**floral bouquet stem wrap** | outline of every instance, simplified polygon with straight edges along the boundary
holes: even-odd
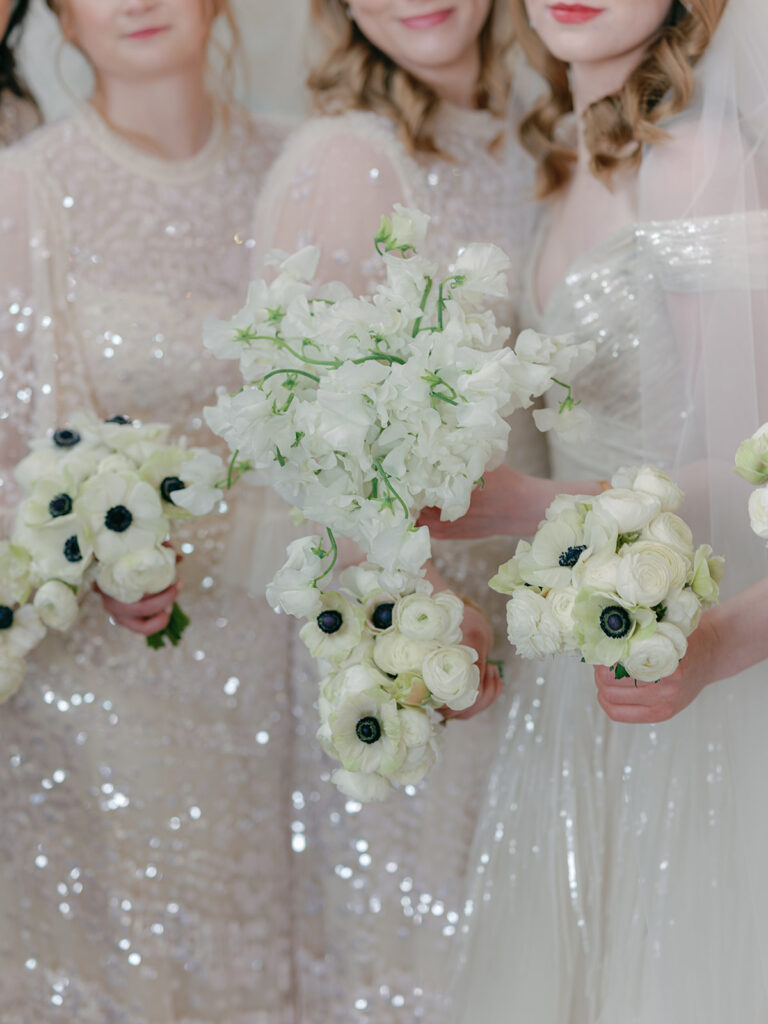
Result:
[[[75,413],[68,425],[30,443],[32,452],[18,464],[14,473],[23,493],[11,541],[0,542],[0,701],[17,691],[24,674],[23,657],[42,640],[48,628],[67,631],[77,619],[79,600],[92,582],[120,602],[131,603],[171,586],[176,577],[176,552],[168,543],[174,522],[209,513],[219,501],[228,476],[223,460],[205,449],[167,443],[168,424],[141,424],[119,415],[103,423],[91,413]],[[178,643],[189,619],[175,605],[167,629],[146,641],[154,647]]]
[[[414,525],[422,507],[437,506],[445,519],[453,520],[466,513],[472,490],[505,456],[509,428],[506,417],[546,391],[555,379],[565,384],[593,356],[595,346],[524,332],[516,350],[506,346],[510,329],[498,326],[487,302],[507,296],[509,259],[494,245],[468,245],[444,277],[436,265],[418,254],[429,224],[426,215],[397,206],[392,217],[384,217],[375,243],[387,275],[372,297],[357,297],[339,283],[320,286],[313,281],[320,253],[311,246],[291,256],[273,254],[269,259],[277,269],[275,280],[253,282],[244,308],[229,322],[210,321],[205,330],[204,343],[217,357],[238,360],[244,384],[235,395],[221,394],[215,407],[204,410],[209,426],[305,519],[320,524],[327,533],[291,544],[286,562],[266,592],[272,607],[311,620],[304,635],[313,637],[333,611],[361,623],[371,594],[352,589],[341,609],[327,604],[342,598],[327,595],[340,536],[354,540],[380,578],[375,589],[388,593],[399,621],[399,601],[423,601],[426,619],[442,621],[422,577],[431,552],[428,529]],[[386,669],[360,652],[391,645],[368,637],[362,648],[346,651],[356,672],[334,673],[324,682],[321,708],[346,706],[347,696],[371,676],[380,699],[398,715],[412,705],[401,699],[403,680],[393,689],[386,678],[423,670],[423,663],[411,653],[407,668]],[[320,736],[349,773],[336,779],[350,791],[352,773],[399,781],[406,777],[399,755],[375,761],[391,739],[381,718],[373,739],[357,741],[372,748],[359,762],[341,741],[327,739],[336,711],[328,711]],[[455,628],[447,626],[428,640],[453,649]],[[368,779],[363,788],[370,798],[383,795],[382,783]],[[344,646],[341,634],[329,644],[336,650]],[[430,721],[421,709],[408,719]],[[429,759],[425,753],[418,762],[420,772]]]
[[[656,681],[673,673],[687,650],[687,638],[697,626],[703,610],[717,602],[724,562],[705,544],[695,549],[690,528],[677,514],[684,494],[668,476],[651,466],[618,470],[610,488],[597,496],[559,495],[550,506],[532,542],[520,541],[515,555],[490,582],[492,588],[511,597],[507,605],[508,637],[521,656],[530,659],[563,652],[579,654],[589,664],[613,667],[617,678],[630,677],[640,681]]]

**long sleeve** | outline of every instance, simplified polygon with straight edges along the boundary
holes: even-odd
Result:
[[[412,161],[404,153],[395,136],[372,115],[353,114],[342,117],[315,119],[298,130],[270,172],[258,204],[256,218],[255,274],[261,274],[264,254],[274,248],[290,252],[311,243],[322,248],[318,274],[320,280],[341,280],[357,293],[368,292],[381,269],[373,243],[382,215],[389,212],[396,201],[410,206],[416,202]]]

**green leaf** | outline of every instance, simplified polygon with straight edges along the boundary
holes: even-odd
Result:
[[[614,675],[617,680],[625,678],[630,678],[629,674],[625,667],[621,663],[617,663],[614,667]]]
[[[178,604],[174,602],[168,624],[163,630],[151,635],[146,638],[147,645],[154,650],[158,650],[164,647],[166,640],[173,646],[177,646],[181,640],[184,632],[191,621]]]

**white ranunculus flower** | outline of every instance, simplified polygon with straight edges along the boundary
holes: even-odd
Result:
[[[44,478],[58,478],[66,473],[74,486],[78,486],[97,471],[100,461],[109,454],[109,449],[99,444],[83,441],[72,447],[57,448],[48,437],[40,441],[31,442],[32,452],[18,463],[13,471],[15,479],[25,493],[29,493],[37,481]]]
[[[616,521],[620,534],[628,534],[643,530],[661,511],[661,501],[656,497],[645,492],[614,488],[595,497],[593,508],[609,515]]]
[[[406,759],[401,767],[396,771],[390,774],[389,778],[393,785],[415,785],[424,779],[437,760],[437,753],[432,743],[428,743],[423,746],[409,749]]]
[[[611,482],[613,488],[634,490],[647,493],[657,498],[660,502],[662,512],[675,512],[682,504],[684,495],[680,488],[667,474],[652,465],[644,465],[639,467],[624,467],[618,470],[614,475]]]
[[[434,600],[446,613],[448,617],[448,624],[440,641],[448,644],[457,643],[462,639],[462,627],[465,611],[464,601],[451,591],[445,590],[437,592],[434,596]]]
[[[632,606],[643,606],[653,608],[664,601],[672,590],[680,588],[685,584],[690,568],[685,558],[674,549],[652,541],[639,541],[624,548],[621,553],[616,575],[616,589],[623,601]]]
[[[694,548],[692,531],[684,520],[672,512],[662,512],[651,521],[642,533],[643,539],[650,540],[666,545],[674,549],[689,561],[691,568],[693,564]]]
[[[537,659],[561,651],[561,635],[560,626],[551,606],[539,592],[532,588],[523,588],[514,593],[507,605],[507,630],[510,643],[515,646],[518,654],[524,658]]]
[[[390,783],[381,775],[375,772],[369,773],[351,772],[341,768],[333,772],[331,778],[341,793],[350,799],[363,803],[386,801],[391,791]]]
[[[756,485],[762,485],[768,481],[768,423],[761,426],[752,436],[740,445],[735,458],[737,472],[750,483]]]
[[[12,606],[25,603],[30,593],[32,587],[30,575],[32,561],[30,553],[23,547],[8,541],[0,541],[0,604]]]
[[[127,553],[112,563],[98,562],[96,568],[96,581],[101,590],[118,601],[129,604],[140,600],[146,594],[154,594],[162,592],[172,584],[176,577],[176,552],[170,547],[163,545],[157,546]]]
[[[631,678],[646,682],[655,682],[674,673],[687,649],[687,641],[681,630],[671,623],[660,622],[652,635],[631,640],[628,653],[621,662]]]
[[[622,558],[610,551],[605,551],[598,554],[594,554],[584,559],[581,559],[575,568],[573,576],[575,585],[579,588],[590,588],[608,592],[616,590],[617,572]]]
[[[546,600],[550,607],[552,614],[558,625],[560,631],[561,649],[566,652],[576,650],[578,646],[574,633],[575,622],[573,616],[573,610],[578,591],[575,587],[570,586],[563,588],[550,590],[546,596]]]
[[[691,589],[687,587],[671,593],[665,602],[665,613],[663,621],[676,626],[682,631],[685,636],[689,636],[698,626],[702,612],[701,602]]]
[[[33,604],[41,620],[46,627],[62,631],[68,631],[77,619],[79,608],[77,597],[69,585],[57,580],[50,580],[41,586],[35,594]]]
[[[22,658],[41,642],[46,633],[46,629],[34,607],[28,604],[14,610],[4,606],[0,608],[0,653],[16,658]]]
[[[760,538],[768,538],[768,486],[763,486],[753,491],[750,496],[748,506],[751,528]]]
[[[450,635],[455,634],[455,622],[457,610],[452,602],[457,602],[460,610],[459,623],[463,614],[463,603],[453,595],[446,594],[441,603],[434,597],[418,594],[410,594],[397,601],[393,610],[393,622],[396,629],[404,635],[417,640],[439,640],[444,643],[453,643],[454,639],[446,639]]]
[[[170,527],[169,520],[163,515],[160,497],[154,488],[135,474],[109,473],[93,477],[84,486],[75,504],[75,513],[85,524],[92,541],[96,557],[103,562],[114,562],[129,553],[153,548],[167,537]]]
[[[446,705],[454,710],[464,710],[472,706],[477,699],[480,680],[479,668],[476,663],[478,656],[474,649],[465,645],[456,644],[439,648],[428,655],[424,660],[422,670],[423,678],[437,705]]]
[[[440,647],[439,643],[434,640],[417,640],[393,630],[376,637],[373,656],[375,664],[385,673],[396,676],[404,672],[422,672],[422,667],[427,656]]]
[[[420,708],[408,707],[400,710],[400,716],[403,732],[403,739],[406,745],[410,749],[422,747],[430,742],[433,732],[432,717],[433,713]]]

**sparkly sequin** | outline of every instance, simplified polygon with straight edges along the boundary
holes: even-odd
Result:
[[[29,675],[19,695],[0,710],[0,999],[4,1024],[106,1024],[294,1024],[290,963],[289,800],[290,703],[286,686],[286,624],[232,583],[231,518],[216,513],[181,530],[183,605],[193,621],[179,649],[152,653],[138,636],[111,624],[94,594],[86,599],[77,628],[65,637],[52,633],[30,659]],[[261,177],[281,142],[282,130],[235,112],[227,129],[221,119],[203,152],[176,165],[137,153],[88,110],[37,134],[0,162],[0,203],[21,180],[30,203],[0,213],[3,238],[24,236],[15,250],[18,278],[3,278],[0,299],[0,425],[6,510],[13,498],[7,471],[32,432],[66,421],[67,409],[92,404],[103,415],[123,414],[172,422],[175,436],[211,445],[199,414],[227,378],[225,364],[207,359],[200,342],[202,319],[239,308],[249,275],[249,218]],[[21,274],[28,252],[32,273]]]

